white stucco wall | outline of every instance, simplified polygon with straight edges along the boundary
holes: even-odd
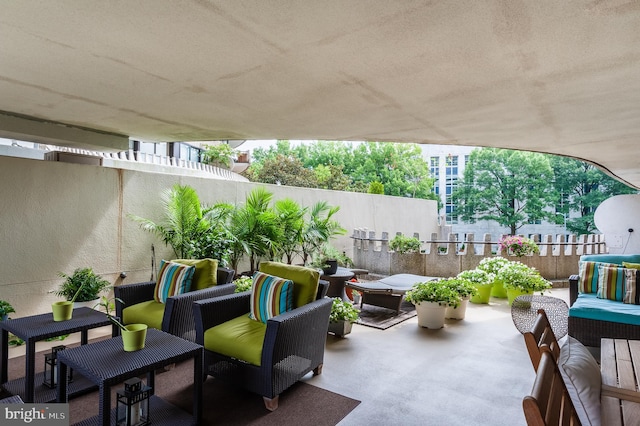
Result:
[[[193,186],[205,205],[223,201],[241,203],[256,184],[117,169],[86,165],[44,161],[0,156],[0,216],[2,223],[0,230],[0,299],[7,300],[17,309],[14,317],[49,312],[51,302],[58,298],[49,292],[55,290],[61,281],[58,272],[70,273],[78,267],[90,267],[116,285],[147,280],[151,277],[151,244],[155,246],[157,260],[174,257],[172,250],[152,235],[143,231],[126,215],[133,214],[160,221],[163,213],[159,193],[177,183]],[[266,185],[274,194],[274,199],[290,197],[304,206],[310,206],[317,201],[324,200],[341,208],[336,218],[349,233],[333,242],[335,247],[351,255],[353,241],[348,237],[355,228],[412,234],[417,231],[423,239],[438,231],[436,205],[434,201],[385,196]],[[119,279],[120,272],[127,272],[127,279]]]

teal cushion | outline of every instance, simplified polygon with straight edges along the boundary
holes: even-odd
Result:
[[[124,325],[133,324],[145,324],[149,327],[161,330],[165,304],[152,300],[143,302],[130,306],[124,308],[122,321]]]
[[[622,265],[623,262],[640,263],[640,254],[593,254],[589,255],[583,255],[580,257],[580,261],[587,261],[600,262],[611,263],[619,265]]]
[[[261,366],[261,357],[263,344],[266,331],[266,324],[251,319],[246,314],[211,328],[205,331],[204,336],[204,345],[205,349],[237,359],[242,360],[257,366]]]
[[[161,260],[158,277],[154,291],[154,300],[164,304],[169,297],[185,293],[190,291],[191,284],[193,275],[195,271],[195,266],[190,266],[172,262]]]
[[[597,298],[596,294],[579,294],[576,300],[569,310],[569,316],[573,317],[621,323],[635,325],[640,325],[640,310],[637,305],[621,303],[616,301]]]
[[[289,279],[294,282],[293,301],[294,309],[303,306],[315,300],[317,295],[320,274],[318,270],[294,265],[290,265],[277,262],[264,261],[260,263],[259,268],[261,272],[283,278]]]
[[[250,302],[250,318],[265,323],[271,318],[286,312],[292,310],[293,290],[293,281],[256,271],[253,276],[252,291]]]

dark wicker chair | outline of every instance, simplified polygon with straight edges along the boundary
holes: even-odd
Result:
[[[311,371],[316,375],[321,373],[330,312],[333,300],[325,297],[329,286],[327,281],[320,281],[315,301],[274,317],[267,321],[261,356],[261,367],[205,349],[204,370],[206,374],[261,395],[268,410],[272,411],[278,408],[278,395]],[[194,311],[196,322],[196,342],[204,346],[204,334],[208,329],[245,314],[249,314],[251,291],[195,302]]]
[[[206,299],[233,293],[236,287],[232,282],[236,272],[232,269],[219,267],[217,271],[217,285],[201,290],[197,290],[168,298],[164,310],[161,330],[190,341],[195,341],[195,327],[193,309],[193,302],[197,300]],[[137,283],[122,285],[114,287],[115,297],[120,299],[125,303],[116,302],[116,316],[123,318],[123,308],[154,299],[155,281]]]

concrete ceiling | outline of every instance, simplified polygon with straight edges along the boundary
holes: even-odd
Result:
[[[640,2],[627,0],[484,0],[417,1],[151,0],[121,1],[88,0],[2,1],[0,17],[0,112],[0,136],[113,150],[125,149],[127,137],[164,141],[239,139],[312,139],[389,141],[502,147],[563,154],[591,161],[630,184],[640,188]]]

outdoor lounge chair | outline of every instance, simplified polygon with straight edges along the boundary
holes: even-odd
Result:
[[[195,341],[195,328],[193,306],[194,301],[233,293],[236,286],[232,282],[236,272],[232,269],[219,267],[216,271],[216,284],[202,289],[194,289],[185,293],[169,297],[164,304],[154,300],[156,282],[152,281],[122,285],[114,287],[114,295],[124,303],[116,302],[116,315],[121,318],[124,324],[137,323],[143,323],[149,326],[191,341]],[[196,263],[196,271],[193,278],[194,283],[199,280],[199,267]]]
[[[235,294],[194,302],[194,311],[196,322],[196,343],[203,345],[205,349],[204,363],[205,373],[263,396],[266,408],[271,411],[277,409],[279,395],[311,371],[316,375],[321,373],[330,314],[333,300],[325,297],[329,283],[320,281],[318,270],[273,262],[262,262],[258,268],[264,274],[293,281],[293,309],[269,318],[253,319],[248,315],[251,311],[252,290]],[[258,291],[253,298],[255,304],[261,304],[257,299],[264,292]],[[259,285],[254,279],[253,290]]]
[[[376,281],[366,282],[347,282],[346,287],[361,293],[360,309],[366,304],[392,309],[399,313],[401,304],[405,293],[412,288],[415,283],[435,280],[441,277],[437,277],[423,276],[411,274],[395,274]]]

